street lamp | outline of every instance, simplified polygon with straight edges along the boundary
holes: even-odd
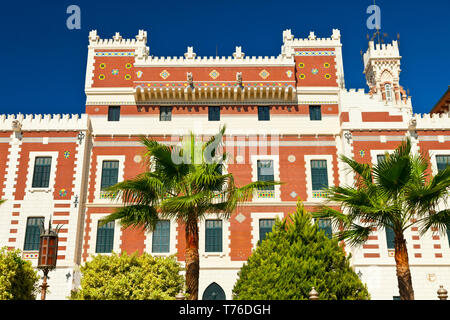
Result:
[[[46,295],[46,291],[49,286],[47,283],[48,272],[56,268],[57,257],[58,247],[58,232],[61,226],[58,226],[55,231],[51,229],[51,218],[49,221],[49,226],[47,230],[44,229],[40,236],[39,253],[38,264],[37,268],[42,270],[44,274],[43,281],[41,288],[41,300],[45,300]]]

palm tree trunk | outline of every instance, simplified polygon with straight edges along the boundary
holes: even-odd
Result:
[[[189,300],[198,300],[199,269],[199,234],[197,221],[198,220],[194,219],[187,222],[185,228],[186,249],[185,253],[186,275],[186,291],[189,295]]]
[[[396,271],[398,282],[399,291],[401,300],[414,300],[414,291],[412,285],[411,275],[410,271],[408,255],[406,244],[406,240],[404,238],[403,232],[395,232],[395,251]]]

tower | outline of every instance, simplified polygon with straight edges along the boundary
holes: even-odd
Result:
[[[385,105],[402,106],[408,104],[406,92],[399,83],[399,76],[401,71],[400,66],[400,61],[401,57],[399,51],[398,42],[394,40],[391,44],[376,44],[372,41],[369,41],[368,48],[363,57],[364,63],[364,72],[367,84],[370,90],[369,93],[372,97],[378,97],[378,99],[384,101]]]

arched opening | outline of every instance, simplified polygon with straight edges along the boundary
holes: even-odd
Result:
[[[224,291],[221,287],[221,286],[214,282],[213,282],[206,288],[203,294],[202,299],[203,300],[226,300],[225,292]]]

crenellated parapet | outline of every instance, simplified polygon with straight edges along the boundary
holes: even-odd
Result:
[[[412,123],[416,130],[450,130],[450,114],[427,114],[413,114],[411,119]]]
[[[35,114],[26,114],[28,115],[20,114],[10,114],[6,115],[4,114],[0,115],[0,131],[10,131],[14,130],[29,131],[69,131],[88,130],[88,114]]]

